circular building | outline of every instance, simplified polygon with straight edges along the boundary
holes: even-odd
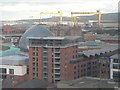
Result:
[[[28,49],[29,43],[29,39],[26,37],[46,37],[53,36],[52,31],[51,33],[46,25],[35,25],[33,26],[27,30],[26,31],[22,36],[19,43],[19,46],[22,51],[27,51]]]

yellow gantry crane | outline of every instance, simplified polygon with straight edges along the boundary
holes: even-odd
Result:
[[[62,14],[64,14],[60,11],[56,12],[40,12],[40,15],[45,14],[59,14],[60,16],[60,24],[62,24]]]
[[[71,12],[71,18],[75,17],[72,15],[77,14],[94,14],[98,15],[98,28],[100,31],[100,27],[101,17],[101,12],[99,10],[95,12]]]

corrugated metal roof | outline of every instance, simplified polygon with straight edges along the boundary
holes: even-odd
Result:
[[[99,55],[102,53],[113,51],[117,49],[118,49],[118,45],[116,44],[112,45],[114,44],[109,45],[111,44],[107,44],[104,46],[100,48],[102,49],[99,49],[95,50],[97,49],[85,51],[81,52],[80,53],[85,55],[89,57],[91,55],[95,56],[96,54]]]

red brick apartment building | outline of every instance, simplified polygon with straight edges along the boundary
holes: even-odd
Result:
[[[33,37],[29,37],[29,69],[29,77],[30,79],[34,79],[35,78],[48,80],[50,82],[56,82],[62,80],[72,80],[72,77],[74,77],[70,75],[71,69],[71,65],[69,64],[70,60],[76,58],[77,56],[78,50],[77,52],[78,46],[78,44],[77,44],[80,39],[79,37],[42,37],[44,38],[37,37],[39,38]]]
[[[66,37],[28,37],[29,39],[29,78],[31,79],[35,79],[35,78],[39,79],[43,79],[49,81],[47,82],[54,83],[60,81],[74,80],[75,79],[86,76],[96,77],[103,78],[107,79],[110,78],[110,62],[109,57],[114,54],[117,53],[117,48],[113,46],[111,47],[94,50],[90,50],[81,52],[79,52],[78,46],[79,44],[77,43],[81,40],[80,37],[74,37],[68,36]]]

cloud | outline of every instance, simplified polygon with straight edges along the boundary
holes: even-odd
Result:
[[[2,14],[2,19],[6,20],[9,19],[19,19],[26,18],[30,16],[35,16],[33,17],[38,18],[39,16],[39,12],[44,11],[57,11],[61,10],[65,12],[78,11],[92,11],[101,10],[103,12],[117,12],[118,10],[117,11],[118,5],[118,0],[75,0],[77,1],[73,0],[44,0],[45,1],[41,0],[10,0],[12,1],[5,0],[1,0],[0,6],[0,10]]]

